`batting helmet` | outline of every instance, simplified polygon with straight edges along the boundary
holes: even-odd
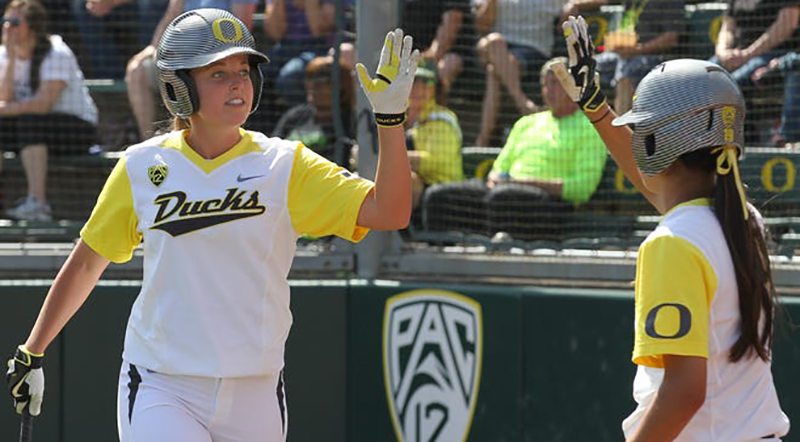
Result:
[[[725,145],[737,146],[740,158],[744,152],[744,132],[745,102],[740,89],[727,71],[718,65],[704,61],[689,59],[679,59],[665,62],[652,69],[639,84],[636,90],[632,109],[612,122],[614,126],[629,125],[633,128],[632,150],[639,169],[646,175],[650,176],[660,173],[672,165],[677,158],[686,153],[706,148]]]
[[[200,106],[198,94],[189,70],[205,66],[232,55],[239,54],[248,54],[251,66],[250,75],[253,86],[253,97],[251,113],[257,108],[260,98],[263,80],[258,64],[270,62],[267,56],[256,50],[254,38],[244,24],[231,13],[218,9],[206,8],[185,12],[173,20],[166,29],[159,43],[156,55],[156,65],[162,98],[167,108],[173,115],[186,118],[198,110]]]

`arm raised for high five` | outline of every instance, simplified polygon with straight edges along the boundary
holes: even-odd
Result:
[[[408,224],[411,212],[411,176],[403,126],[405,122],[409,96],[419,60],[419,50],[412,50],[413,40],[411,36],[404,36],[401,28],[387,33],[375,79],[371,78],[363,64],[357,64],[358,77],[364,92],[372,106],[378,127],[379,151],[377,170],[375,178],[375,187],[365,199],[358,216],[358,225],[379,230],[391,230],[405,228]]]
[[[553,67],[553,71],[567,93],[581,108],[592,123],[619,167],[635,187],[657,210],[662,211],[653,193],[648,190],[644,184],[633,156],[631,145],[632,130],[627,126],[614,126],[610,124],[617,115],[609,105],[600,87],[599,73],[596,72],[596,62],[592,57],[594,49],[591,38],[588,34],[586,23],[581,16],[577,18],[571,16],[563,24],[564,35],[567,43],[569,62],[568,66],[563,63],[556,63]]]

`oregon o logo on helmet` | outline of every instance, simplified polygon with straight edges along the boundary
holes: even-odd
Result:
[[[243,36],[243,33],[239,23],[235,20],[231,18],[218,18],[212,22],[212,27],[215,38],[220,41],[226,43],[231,43],[236,42],[241,40]],[[230,23],[234,30],[234,34],[232,38],[226,37],[224,31],[223,33],[222,24],[224,22]]]
[[[383,358],[385,386],[393,425],[399,442],[449,442],[466,441],[477,401],[482,361],[482,316],[480,304],[471,299],[456,293],[436,290],[416,290],[393,296],[386,301],[383,331]]]
[[[648,336],[658,339],[677,339],[687,335],[691,329],[691,312],[686,306],[676,303],[663,303],[651,309],[648,313],[645,324],[645,331]],[[674,308],[678,314],[678,329],[674,334],[668,335],[661,335],[656,329],[656,320],[659,313],[666,308]]]

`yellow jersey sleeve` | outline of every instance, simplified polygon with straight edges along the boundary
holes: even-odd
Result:
[[[345,169],[329,161],[300,144],[295,152],[294,161],[288,188],[288,208],[294,229],[299,233],[315,236],[335,235],[357,243],[368,233],[368,229],[357,225],[357,220],[363,201],[375,185],[371,181],[355,176]]]
[[[708,357],[708,327],[710,306],[718,285],[716,274],[704,254],[695,246],[686,240],[675,236],[662,236],[647,241],[641,246],[638,254],[635,287],[635,341],[632,359],[634,363],[657,368],[663,368],[663,354],[677,355]]]
[[[104,257],[115,263],[121,263],[130,260],[134,249],[141,243],[142,235],[138,230],[138,218],[134,210],[131,186],[125,166],[126,160],[124,155],[117,163],[108,178],[100,194],[89,219],[80,232],[81,239],[93,250]]]

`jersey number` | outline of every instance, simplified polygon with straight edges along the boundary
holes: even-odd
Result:
[[[648,336],[658,339],[678,339],[688,334],[691,328],[691,312],[687,307],[681,304],[673,303],[665,303],[657,306],[650,310],[647,316],[645,326],[645,331]],[[679,315],[679,327],[677,331],[674,335],[661,335],[656,329],[655,325],[658,314],[663,308],[672,308],[676,309]]]

